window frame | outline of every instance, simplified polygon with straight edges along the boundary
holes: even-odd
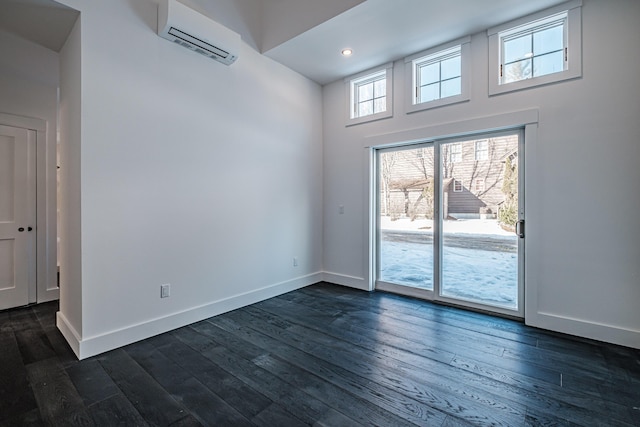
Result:
[[[582,0],[572,0],[527,16],[506,23],[487,30],[489,45],[489,95],[496,95],[581,77],[582,73],[582,41],[581,14]],[[543,21],[561,13],[566,13],[566,19],[564,27],[565,40],[564,45],[566,52],[565,69],[562,71],[512,82],[503,83],[500,74],[500,68],[502,64],[502,47],[504,38],[518,32],[520,26],[526,32],[528,26],[535,27],[538,21]]]
[[[405,68],[406,101],[405,110],[407,114],[457,103],[469,101],[470,97],[471,67],[471,37],[467,36],[417,53],[404,58]],[[418,103],[416,93],[418,89],[418,80],[416,71],[420,63],[431,60],[437,61],[438,56],[442,56],[448,51],[458,46],[460,47],[461,69],[461,94],[424,102]]]
[[[477,161],[481,161],[488,160],[489,154],[489,140],[487,139],[484,139],[480,140],[476,140],[474,143],[474,160]],[[478,150],[478,144],[480,143],[484,143],[486,144],[486,148],[482,150]],[[478,153],[485,153],[485,157],[483,158],[478,158]]]
[[[477,194],[484,192],[486,188],[485,179],[483,178],[475,178],[474,181],[472,188],[473,186],[473,191],[476,195]],[[482,183],[481,184],[481,185],[478,184]]]
[[[455,144],[450,144],[449,155],[449,162],[452,164],[457,163],[461,163],[463,160],[463,144],[461,143],[453,143]],[[459,159],[454,161],[453,154],[459,155]],[[455,147],[457,148],[455,152],[454,152],[453,148]]]
[[[346,91],[346,98],[347,102],[346,111],[346,126],[354,125],[378,120],[391,117],[393,116],[393,63],[389,63],[382,66],[367,70],[357,74],[348,77],[344,79]],[[358,102],[357,92],[357,88],[362,85],[377,80],[376,76],[384,73],[386,84],[385,102],[386,107],[385,111],[358,117],[352,117],[354,109]]]
[[[452,184],[454,193],[460,193],[464,191],[464,185],[463,180],[459,179],[453,178],[453,182]],[[456,184],[459,183],[460,187],[457,191],[456,189],[457,188]]]

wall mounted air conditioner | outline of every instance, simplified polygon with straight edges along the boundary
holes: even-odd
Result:
[[[237,59],[241,43],[240,35],[192,9],[175,0],[160,0],[158,11],[158,35],[175,43],[227,65],[232,64]]]

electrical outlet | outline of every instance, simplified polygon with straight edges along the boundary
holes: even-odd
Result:
[[[338,211],[339,209],[339,214],[344,214],[344,205],[340,205]]]
[[[162,284],[161,287],[161,293],[160,297],[162,298],[166,298],[170,296],[170,284]]]
[[[293,266],[296,267],[298,266],[298,261],[297,257],[294,257],[293,260]]]

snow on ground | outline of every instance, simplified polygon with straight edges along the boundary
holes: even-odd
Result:
[[[444,222],[444,233],[452,233],[469,234],[469,247],[443,245],[442,276],[442,295],[469,300],[482,302],[492,305],[516,309],[517,297],[517,278],[518,258],[516,252],[510,251],[483,250],[473,243],[474,238],[473,234],[480,236],[492,235],[508,244],[513,244],[516,238],[514,234],[502,230],[495,220],[461,220]],[[380,244],[380,280],[397,284],[433,290],[433,245],[426,240],[422,242],[414,240],[397,240],[383,232]],[[411,233],[432,231],[432,228],[423,229],[432,226],[432,221],[401,219],[393,222],[384,217],[381,226],[382,230],[392,230],[397,233],[404,231]]]
[[[505,230],[501,228],[496,220],[468,219],[461,219],[459,220],[447,220],[443,221],[443,230],[445,233],[478,234],[504,236],[514,236],[514,233]],[[408,218],[402,218],[392,221],[387,215],[380,218],[380,226],[382,230],[423,231],[433,231],[433,220],[421,219],[416,219],[412,221]]]

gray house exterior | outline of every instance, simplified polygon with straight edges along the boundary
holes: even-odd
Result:
[[[508,158],[512,162],[517,161],[518,140],[517,136],[509,135],[497,137],[449,143],[441,145],[443,198],[443,216],[459,219],[468,218],[495,218],[499,206],[504,202],[503,183],[505,165]],[[394,217],[433,218],[433,194],[434,158],[433,147],[382,153],[380,164],[380,214]]]

